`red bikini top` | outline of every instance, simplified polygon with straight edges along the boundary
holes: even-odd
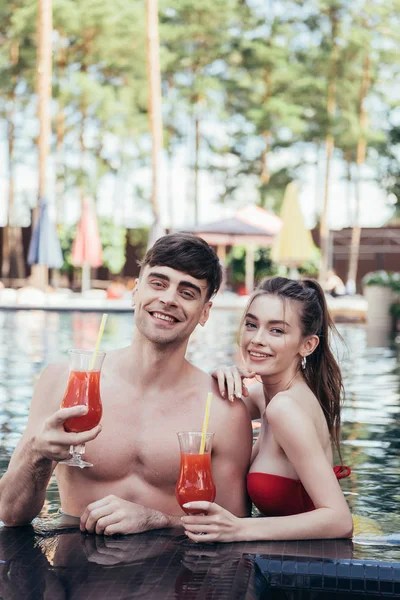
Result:
[[[286,516],[303,513],[314,510],[315,508],[301,481],[273,474],[254,472],[250,472],[247,476],[247,490],[250,498],[256,507],[266,516]],[[348,466],[340,465],[333,468],[333,469],[338,480],[350,476],[351,470]]]

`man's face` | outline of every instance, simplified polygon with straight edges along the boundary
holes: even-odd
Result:
[[[199,280],[186,273],[164,266],[152,266],[146,265],[143,269],[134,291],[135,323],[141,333],[148,339],[156,344],[166,345],[186,342],[198,323],[204,325],[207,321],[212,303],[206,300],[207,290],[207,281],[203,279]]]

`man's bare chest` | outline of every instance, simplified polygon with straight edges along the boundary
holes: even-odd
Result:
[[[167,487],[175,485],[179,470],[180,456],[177,431],[194,430],[201,428],[201,418],[196,411],[169,409],[166,405],[145,406],[141,403],[130,404],[114,403],[107,404],[105,400],[103,408],[102,430],[98,437],[87,444],[86,457],[96,465],[90,475],[96,479],[113,481],[134,477],[157,487]]]

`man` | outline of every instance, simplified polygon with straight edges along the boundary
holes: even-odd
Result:
[[[176,432],[201,429],[207,393],[211,390],[214,394],[208,430],[215,432],[212,465],[217,491],[216,501],[238,516],[247,514],[245,480],[251,449],[251,426],[244,403],[229,403],[220,398],[213,378],[184,359],[189,338],[197,324],[204,326],[208,319],[212,296],[218,291],[221,281],[221,269],[216,255],[204,241],[189,234],[172,234],[159,239],[145,256],[133,295],[135,310],[135,324],[131,346],[107,353],[102,370],[101,385],[103,416],[101,424],[89,431],[77,434],[64,432],[65,419],[84,414],[86,408],[78,407],[59,409],[69,374],[67,364],[51,365],[45,369],[35,389],[27,427],[13,455],[7,472],[0,481],[0,518],[9,526],[27,523],[38,514],[43,506],[47,485],[54,468],[59,488],[62,512],[79,518],[82,530],[110,535],[118,533],[126,534],[179,525],[182,512],[176,501],[174,491],[179,469],[179,449]],[[69,456],[69,446],[87,442],[85,457],[94,464],[93,468],[79,469],[57,464]]]

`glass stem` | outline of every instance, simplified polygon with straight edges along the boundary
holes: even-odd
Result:
[[[71,445],[70,448],[70,452],[71,456],[78,455],[82,456],[85,452],[85,444],[80,444],[75,446]]]

